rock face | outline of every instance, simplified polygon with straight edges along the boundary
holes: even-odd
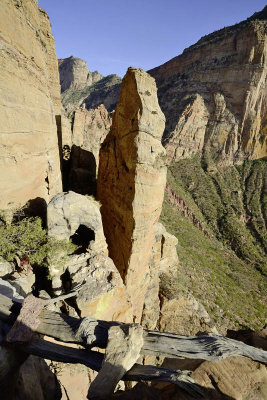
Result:
[[[74,112],[72,128],[72,141],[68,174],[67,181],[67,189],[82,194],[94,194],[96,187],[96,178],[98,173],[99,159],[99,155],[101,144],[104,140],[110,129],[111,123],[111,116],[103,104],[95,109],[88,110],[84,107],[79,109]]]
[[[162,159],[166,155],[161,143],[161,139],[165,123],[165,119],[159,107],[157,98],[155,80],[140,69],[129,68],[124,78],[120,96],[112,122],[112,127],[101,148],[98,181],[98,196],[102,206],[101,210],[104,230],[108,245],[109,253],[125,282],[133,304],[136,321],[140,321],[146,289],[149,281],[148,277],[149,263],[156,226],[161,210],[166,180],[166,168]]]
[[[159,102],[167,121],[164,137],[164,142],[169,158],[175,160],[191,156],[198,152],[212,152],[219,155],[220,159],[230,162],[239,161],[245,159],[257,159],[267,155],[266,141],[267,121],[266,75],[267,69],[267,7],[261,13],[257,13],[247,20],[233,26],[225,28],[204,37],[194,45],[185,50],[182,55],[178,56],[149,72],[156,80],[159,91]]]
[[[92,153],[95,159],[96,165],[98,168],[99,160],[99,154],[101,145],[110,130],[111,124],[112,119],[109,113],[103,104],[102,104],[95,109],[88,110],[84,107],[75,111],[73,123],[73,129],[72,144]]]
[[[262,400],[266,399],[267,393],[267,369],[264,365],[242,357],[231,357],[215,362],[205,361],[198,367],[194,371],[191,376],[202,388],[205,399],[214,400]],[[178,388],[173,385],[166,385],[161,391],[161,399],[173,399],[192,400],[191,396],[184,393]]]
[[[109,320],[118,320],[124,322],[132,322],[132,310],[130,301],[121,277],[112,260],[107,255],[107,246],[103,231],[101,216],[99,209],[99,205],[92,197],[88,197],[72,192],[58,194],[53,197],[48,206],[47,216],[48,234],[56,239],[67,239],[72,238],[73,242],[81,247],[80,254],[74,254],[68,257],[65,262],[61,263],[54,259],[49,267],[49,272],[52,279],[52,287],[55,293],[60,294],[65,290],[69,291],[71,288],[81,284],[82,286],[76,298],[76,309],[81,317],[90,316],[100,319]],[[58,255],[62,258],[62,254]]]
[[[79,256],[73,256],[65,266],[65,274],[67,270],[72,287],[82,283],[82,287],[77,296],[76,303],[81,317],[93,317],[98,319],[111,321],[132,322],[132,309],[126,289],[121,277],[112,260],[103,254],[96,253]]]
[[[201,332],[217,332],[209,315],[205,309],[191,294],[187,296],[169,300],[165,298],[162,299],[160,322],[159,320],[160,327],[160,331],[167,332],[171,332],[183,335],[195,335]]]
[[[60,83],[62,92],[70,88],[77,89],[82,89],[86,86],[89,86],[101,79],[103,77],[98,71],[90,72],[87,64],[85,60],[71,56],[65,59],[59,59],[58,64],[60,76]]]
[[[81,245],[84,243],[85,250],[88,248],[95,251],[100,251],[106,254],[106,243],[103,231],[101,216],[99,209],[99,204],[92,198],[86,197],[70,191],[67,193],[61,193],[53,197],[48,206],[47,213],[47,223],[49,236],[60,240],[65,239],[67,240],[74,235],[79,236]],[[84,229],[80,229],[83,225]],[[87,246],[85,243],[87,240]]]
[[[105,77],[102,76],[96,72],[92,73],[88,72],[88,68],[86,62],[80,59],[73,59],[75,60],[79,60],[80,66],[75,72],[66,72],[64,68],[66,61],[72,58],[67,58],[69,59],[60,60],[59,70],[60,74],[62,104],[67,114],[69,115],[79,107],[84,104],[88,110],[96,108],[103,103],[109,112],[114,110],[119,96],[121,84],[121,78],[115,74],[112,74]]]
[[[149,284],[145,295],[143,312],[142,315],[142,326],[148,329],[155,329],[159,321],[160,315],[160,301],[159,297],[160,287],[160,282],[162,274],[171,278],[173,275],[177,280],[178,257],[176,248],[178,240],[173,235],[169,234],[161,223],[157,223],[154,241],[152,248],[152,252],[149,264]]]
[[[61,191],[61,177],[58,144],[56,116],[60,114],[60,90],[54,42],[48,17],[43,10],[39,9],[35,0],[24,2],[19,0],[15,1],[2,0],[1,5],[1,25],[0,29],[1,41],[0,70],[0,82],[1,98],[0,102],[1,116],[0,149],[1,156],[0,161],[1,176],[0,181],[0,209],[12,208],[24,205],[27,201],[36,199],[48,201],[51,195]]]

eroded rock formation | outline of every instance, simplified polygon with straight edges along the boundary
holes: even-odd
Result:
[[[86,86],[89,86],[101,79],[103,77],[98,71],[90,72],[87,63],[82,59],[71,56],[64,59],[59,59],[58,63],[60,75],[60,83],[62,92],[70,88],[77,89],[82,89]]]
[[[267,70],[267,7],[261,13],[257,13],[247,20],[236,25],[225,28],[204,37],[194,45],[184,50],[183,54],[150,71],[151,75],[155,77],[159,90],[159,102],[167,121],[164,137],[164,142],[169,158],[173,160],[190,157],[196,153],[209,151],[219,155],[221,159],[230,162],[246,159],[257,159],[267,155],[267,144],[266,140],[267,122],[266,74]]]
[[[73,242],[79,246],[78,254],[72,254],[64,260],[64,254],[59,254],[57,258],[52,255],[49,267],[49,271],[52,281],[52,288],[55,293],[59,294],[81,284],[82,286],[76,298],[76,309],[80,316],[93,316],[96,318],[107,320],[117,320],[125,322],[132,322],[132,310],[130,301],[121,277],[113,262],[107,255],[107,246],[103,231],[101,216],[99,209],[99,205],[92,197],[88,197],[72,192],[61,193],[53,197],[48,206],[47,218],[48,232],[49,236],[60,240],[64,239],[67,240],[71,238]]]
[[[178,242],[176,237],[168,233],[165,228],[161,223],[157,223],[156,228],[153,246],[152,247],[152,252],[149,264],[149,284],[145,293],[144,306],[142,316],[142,326],[148,329],[156,329],[160,316],[160,301],[159,297],[160,289],[160,281],[162,276],[168,276],[169,279],[177,280],[178,257],[176,247]]]
[[[1,23],[0,27],[1,43],[0,68],[1,109],[0,158],[0,167],[1,171],[0,182],[0,209],[13,208],[23,205],[30,200],[48,201],[51,195],[61,191],[61,179],[58,144],[56,116],[60,114],[60,90],[54,42],[48,17],[44,10],[39,9],[35,0],[23,1],[14,1],[2,0],[1,5]]]
[[[104,140],[110,129],[111,123],[111,116],[103,104],[95,109],[88,110],[84,107],[80,108],[74,112],[72,125],[70,161],[67,182],[67,189],[83,194],[95,194],[96,186],[96,180],[98,172],[99,160],[99,155],[101,144]]]
[[[80,235],[81,239],[81,246],[86,239],[88,245],[84,244],[85,250],[89,248],[95,251],[100,251],[106,254],[106,243],[103,231],[100,211],[99,210],[99,204],[92,198],[83,196],[70,191],[71,192],[57,194],[53,197],[48,206],[47,213],[47,223],[49,236],[53,237],[60,240],[65,239],[67,240],[74,235]],[[78,232],[81,226],[85,227],[83,230]],[[84,238],[85,235],[88,239]]]
[[[149,281],[148,277],[149,263],[156,226],[161,210],[166,180],[166,168],[163,160],[165,152],[161,144],[161,139],[165,123],[165,118],[158,105],[155,81],[146,73],[139,69],[129,68],[123,80],[121,93],[112,122],[112,127],[101,148],[98,181],[98,196],[102,206],[101,210],[105,235],[108,243],[109,253],[125,282],[133,304],[136,321],[140,320],[144,299],[144,295]]]

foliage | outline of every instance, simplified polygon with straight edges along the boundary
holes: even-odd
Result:
[[[185,218],[181,210],[170,203],[167,194],[164,201],[161,220],[169,231],[178,238],[178,254],[180,262],[177,281],[168,281],[163,276],[162,289],[166,295],[173,297],[176,291],[176,296],[183,294],[189,289],[194,296],[202,302],[218,325],[222,327],[241,327],[260,328],[264,325],[267,315],[267,309],[264,299],[266,291],[266,258],[264,252],[266,245],[266,228],[265,224],[266,216],[267,164],[265,160],[255,161],[248,161],[238,166],[220,166],[216,161],[208,160],[205,164],[199,156],[188,160],[180,160],[170,165],[168,173],[168,184],[176,194],[186,205],[202,224],[208,233],[209,237],[204,234],[187,218]]]
[[[74,252],[77,247],[70,242],[57,240],[48,237],[46,230],[42,226],[42,220],[38,217],[31,217],[29,218],[24,218],[6,225],[4,223],[0,227],[0,253],[2,257],[8,261],[13,261],[16,256],[22,257],[22,256],[27,255],[31,264],[41,265],[47,261],[48,254],[54,254],[61,253],[66,255]]]

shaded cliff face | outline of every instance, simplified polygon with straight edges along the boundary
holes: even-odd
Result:
[[[76,110],[74,113],[72,127],[72,142],[69,165],[69,170],[67,180],[67,188],[81,194],[95,194],[96,190],[96,180],[98,172],[99,160],[99,155],[101,144],[109,132],[111,124],[111,116],[103,104],[95,109],[88,110],[84,108]]]
[[[60,77],[60,83],[62,92],[70,88],[77,89],[81,89],[94,83],[103,78],[103,77],[98,71],[90,72],[87,65],[86,61],[72,56],[65,59],[59,59],[58,62]]]
[[[109,253],[124,280],[133,305],[136,321],[140,321],[146,289],[149,281],[148,270],[156,226],[160,214],[166,180],[166,168],[162,160],[165,152],[161,144],[161,140],[165,122],[165,118],[158,105],[155,81],[142,70],[129,68],[123,80],[121,93],[112,122],[111,130],[101,147],[98,180],[98,196],[102,206],[101,210],[105,235],[108,243]]]
[[[47,13],[37,7],[37,2],[33,0],[25,2],[3,0],[0,5],[1,17],[0,35],[1,39],[0,70],[0,83],[1,97],[0,102],[1,114],[0,151],[0,167],[1,171],[0,182],[0,209],[10,208],[23,205],[28,201],[38,198],[47,201],[51,195],[61,191],[61,178],[57,132],[56,118],[60,113],[60,90],[54,42]]]
[[[229,162],[239,161],[245,159],[256,159],[266,156],[267,108],[266,78],[267,64],[267,8],[260,13],[256,14],[251,18],[231,27],[225,28],[202,38],[199,42],[185,50],[182,55],[176,57],[162,65],[149,71],[156,80],[158,88],[159,103],[166,117],[166,129],[164,135],[164,143],[170,160],[176,160],[189,157],[198,152],[210,152],[219,155],[220,159]]]

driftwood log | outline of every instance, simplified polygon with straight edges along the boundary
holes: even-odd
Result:
[[[86,318],[80,319],[68,316],[61,313],[51,312],[44,307],[38,316],[40,323],[36,325],[35,332],[54,338],[62,342],[73,343],[83,346],[85,349],[72,348],[34,336],[32,340],[25,344],[15,343],[9,344],[3,341],[1,346],[12,346],[12,352],[15,348],[19,354],[31,354],[55,361],[71,363],[81,363],[96,371],[100,371],[104,358],[104,354],[90,350],[94,347],[106,348],[108,344],[108,334],[111,327],[124,327],[126,324],[96,320],[92,318]],[[218,360],[236,355],[250,358],[256,361],[267,363],[267,352],[250,346],[238,341],[215,334],[195,337],[190,337],[168,333],[163,333],[144,329],[142,345],[140,349],[140,354],[147,355],[162,356],[172,358],[184,358],[208,360]],[[176,384],[196,398],[201,396],[201,389],[190,377],[187,371],[176,371],[158,367],[135,364],[122,378],[123,380],[140,381],[149,380],[168,381]],[[7,332],[15,322],[20,312],[21,304],[16,302],[0,294],[0,321],[6,324]],[[2,378],[0,369],[0,383]]]

